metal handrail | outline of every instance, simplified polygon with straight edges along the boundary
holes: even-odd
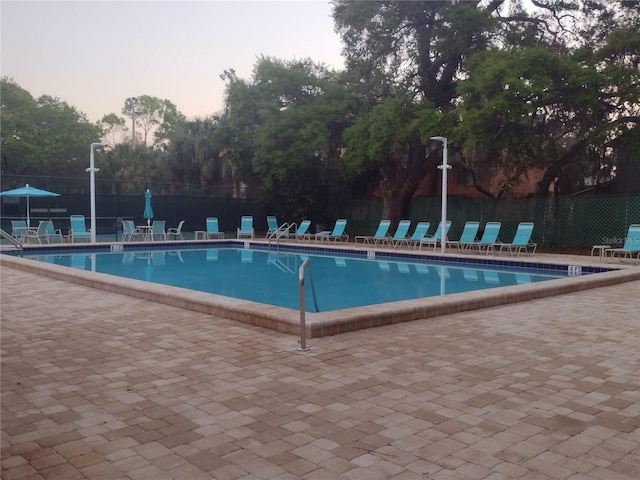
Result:
[[[21,242],[4,230],[0,228],[0,235],[4,238],[8,240],[13,245],[21,252],[23,251],[23,246]]]
[[[305,306],[304,283],[304,271],[308,266],[309,272],[309,276],[315,309],[317,313],[319,311],[317,301],[311,268],[310,261],[307,257],[303,262],[299,269],[299,275],[300,319],[300,345],[298,348],[299,351],[309,351],[309,347],[306,346],[306,329]]]
[[[292,228],[295,230],[297,228],[295,223],[286,223],[286,222],[280,226],[279,226],[277,230],[268,235],[269,243],[269,250],[271,247],[271,242],[274,238],[276,240],[276,244],[279,250],[279,244],[280,240],[284,235],[288,236]]]

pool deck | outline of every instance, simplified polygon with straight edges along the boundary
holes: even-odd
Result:
[[[640,475],[640,280],[631,281],[548,297],[309,339],[310,352],[297,351],[297,337],[220,317],[80,285],[3,265],[1,269],[1,479],[6,480],[43,479],[149,480],[250,479],[397,479],[501,479],[636,480]]]

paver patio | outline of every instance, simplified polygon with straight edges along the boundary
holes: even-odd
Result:
[[[187,479],[535,479],[634,480],[640,477],[640,281],[537,300],[309,340],[311,352],[298,353],[296,337],[209,316],[55,280],[3,267],[1,289],[1,374],[1,479],[123,479],[138,480]]]

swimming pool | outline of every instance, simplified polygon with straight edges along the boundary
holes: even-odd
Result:
[[[351,259],[370,259],[383,275],[401,275],[406,275],[406,263],[411,271],[419,269],[413,263],[433,262],[437,267],[429,267],[429,275],[441,279],[437,270],[443,266],[442,261],[467,270],[466,275],[473,277],[472,269],[478,271],[478,282],[485,277],[479,271],[488,266],[498,271],[500,278],[502,269],[509,268],[522,279],[530,268],[564,276],[544,281],[450,294],[445,282],[445,295],[441,295],[325,311],[315,313],[308,311],[306,318],[306,334],[308,338],[339,334],[355,330],[455,313],[558,295],[640,279],[640,267],[622,264],[606,265],[593,258],[580,256],[539,254],[522,258],[472,255],[456,255],[380,248],[357,247],[352,244],[324,246],[306,243],[289,243],[281,246],[279,254],[297,254],[298,262],[306,255],[311,256],[312,270],[315,278],[315,254],[326,253],[337,256],[339,262],[351,263]],[[141,244],[58,245],[25,247],[25,255],[39,255],[44,261],[25,259],[4,250],[0,256],[1,273],[5,282],[12,268],[77,284],[241,322],[295,335],[300,334],[300,318],[298,310],[212,293],[202,292],[73,268],[57,264],[55,257],[69,254],[84,255],[84,268],[91,268],[93,253],[104,252],[126,253],[154,252],[163,248],[172,248],[164,257],[165,263],[180,262],[179,255],[195,248],[209,248],[209,262],[215,263],[213,251],[223,247],[244,251],[245,262],[249,263],[249,250],[254,250],[251,261],[256,259],[256,251],[269,251],[270,247],[266,241],[211,240]],[[138,275],[154,275],[162,269],[159,262],[157,269],[149,255],[133,260],[146,267]],[[269,269],[287,268],[295,270],[296,263],[286,264],[287,257],[281,256],[277,265],[268,265]],[[246,278],[247,283],[256,283],[254,278]],[[465,271],[454,274],[464,277]],[[319,300],[320,311],[324,307]],[[207,263],[206,252],[203,261]]]
[[[298,270],[305,259],[310,259],[312,281],[305,282],[306,310],[312,312],[328,311],[523,284],[538,282],[567,276],[567,272],[508,266],[458,264],[450,262],[427,262],[412,258],[402,259],[381,255],[377,258],[321,252],[308,253],[250,249],[228,246],[217,248],[166,250],[136,250],[124,252],[74,253],[55,255],[25,255],[25,257],[63,266],[177,287],[293,309],[299,309]],[[315,291],[315,302],[311,285]]]

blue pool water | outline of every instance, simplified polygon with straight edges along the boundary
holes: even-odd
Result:
[[[319,311],[325,311],[513,285],[547,280],[567,276],[560,272],[514,269],[510,272],[500,267],[418,263],[393,259],[373,259],[343,257],[312,253],[290,253],[222,247],[224,248],[137,251],[24,256],[51,263],[134,279],[158,283],[294,309],[299,309],[298,270],[305,258],[309,258]],[[311,283],[307,275],[305,282],[305,306],[308,311],[316,311],[311,292]]]

